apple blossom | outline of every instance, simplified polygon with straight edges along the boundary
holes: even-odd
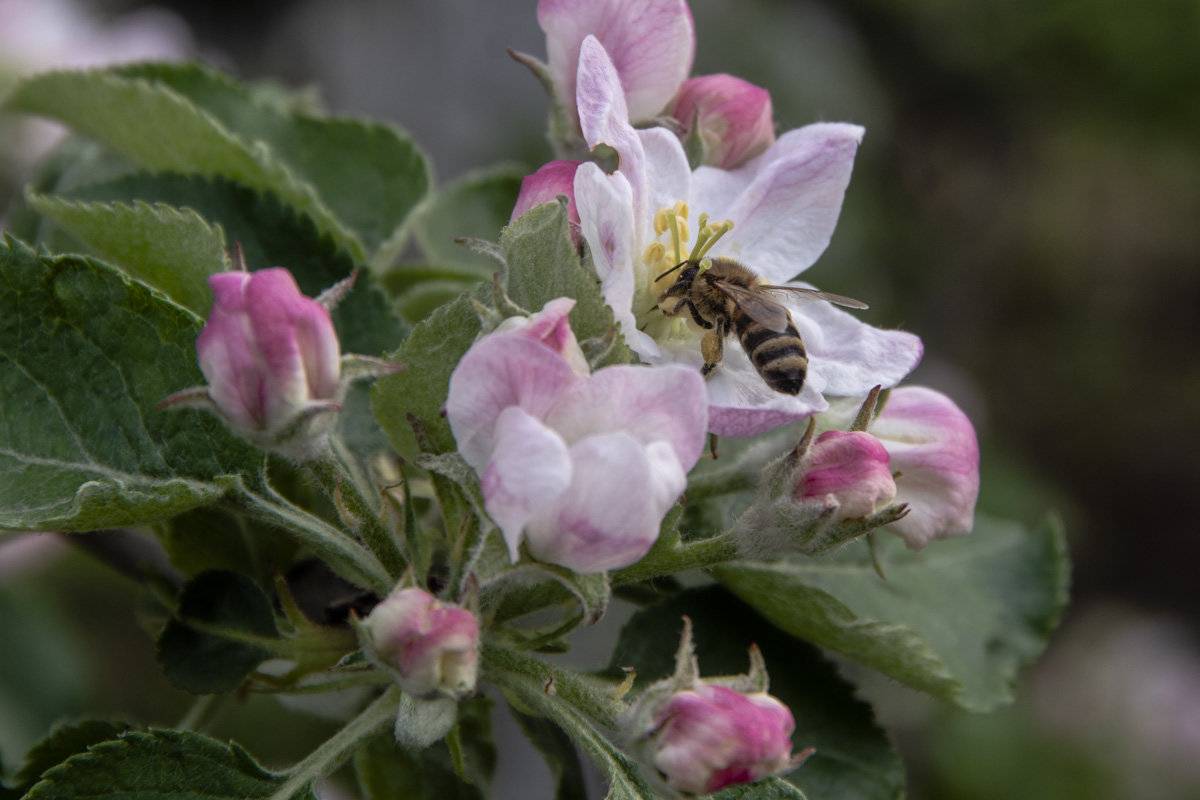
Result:
[[[553,87],[555,104],[567,117],[572,127],[579,128],[576,113],[576,80],[582,42],[589,36],[596,36],[609,53],[619,74],[628,110],[634,120],[652,118],[667,105],[691,70],[695,49],[694,24],[685,0],[539,0],[537,11],[538,21],[547,38],[548,75]]]
[[[405,588],[394,592],[377,605],[361,624],[368,651],[381,666],[394,674],[403,690],[416,698],[439,694],[459,699],[475,689],[477,673],[479,626],[476,617],[468,610],[441,602],[425,590],[418,588]]]
[[[620,168],[610,176],[594,164],[584,163],[575,174],[575,195],[582,226],[605,297],[630,347],[645,363],[701,366],[700,335],[683,315],[668,318],[658,306],[658,298],[671,279],[662,274],[699,251],[738,259],[768,283],[782,284],[814,263],[830,241],[863,129],[850,124],[816,124],[786,133],[765,151],[733,171],[703,166],[692,172],[678,138],[663,128],[633,129],[620,77],[602,43],[590,36],[582,43],[578,79],[578,109],[584,137],[591,148],[605,143],[619,154]],[[827,409],[826,395],[864,395],[873,385],[894,386],[916,365],[922,354],[922,343],[914,334],[876,329],[823,301],[804,304],[783,297],[809,353],[808,375],[802,391],[794,397],[768,389],[740,347],[728,347],[720,367],[707,380],[710,431],[727,437],[749,436]]]
[[[889,525],[887,529],[901,536],[910,548],[919,550],[933,540],[967,534],[973,529],[974,509],[979,489],[979,451],[977,438],[970,420],[954,402],[941,393],[924,387],[905,386],[891,392],[883,409],[870,425],[869,432],[879,439],[888,452],[892,471],[896,471],[896,502],[908,504],[910,512],[906,517]]]
[[[288,269],[277,267],[253,272],[232,271],[211,275],[209,282],[214,294],[213,308],[196,344],[200,367],[208,382],[208,396],[232,431],[263,447],[299,457],[320,448],[333,423],[333,416],[324,412],[340,409],[340,345],[327,308],[302,294]]]
[[[889,463],[889,455],[883,444],[872,435],[862,432],[848,432],[832,430],[821,434],[811,446],[800,463],[793,489],[793,497],[799,502],[837,509],[831,521],[870,516],[890,504],[896,496],[897,489]]]
[[[696,794],[710,794],[732,785],[754,781],[786,771],[792,767],[790,737],[795,727],[791,711],[778,700],[765,692],[741,693],[722,686],[697,681],[694,688],[675,693],[663,705],[656,715],[652,762],[673,789]]]
[[[725,74],[715,74],[687,79],[665,112],[683,127],[685,142],[690,134],[697,138],[702,149],[701,163],[724,169],[736,168],[768,148],[775,140],[773,113],[770,95],[767,91],[739,78]]]
[[[649,685],[624,714],[619,727],[672,789],[691,794],[710,794],[735,784],[754,781],[796,769],[813,752],[811,748],[793,756],[791,737],[796,724],[789,708],[767,692],[769,682],[763,657],[757,646],[750,647],[750,670],[745,674],[702,680],[695,652],[690,618],[685,617],[673,675]]]
[[[481,339],[465,354],[451,376],[445,412],[463,458],[480,474],[486,510],[501,530],[514,562],[523,542],[532,557],[585,574],[625,567],[641,558],[656,540],[661,521],[686,485],[686,475],[704,450],[706,414],[703,381],[695,371],[680,367],[610,366],[589,375],[566,318],[575,300],[560,297],[519,327],[503,327]]]

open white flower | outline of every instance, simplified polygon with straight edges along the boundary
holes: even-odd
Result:
[[[700,335],[683,316],[666,317],[657,305],[658,296],[675,277],[655,278],[689,256],[695,240],[727,230],[706,255],[738,259],[770,284],[783,284],[814,263],[827,246],[839,213],[863,128],[847,124],[815,124],[786,133],[764,152],[733,171],[704,166],[692,172],[677,137],[663,128],[633,129],[620,78],[602,44],[591,36],[581,46],[577,90],[579,120],[588,146],[609,145],[619,156],[619,169],[610,176],[594,164],[582,164],[575,176],[575,199],[605,299],[612,308],[627,342],[644,362],[652,364],[681,363],[700,368]],[[863,396],[875,385],[894,386],[917,365],[923,351],[918,336],[875,328],[825,302],[802,304],[783,298],[809,353],[808,375],[802,391],[794,397],[768,388],[740,347],[728,346],[720,366],[707,381],[710,431],[727,437],[749,436],[827,409],[826,396]]]
[[[567,321],[575,300],[559,297],[522,323],[505,325],[476,342],[463,357],[451,376],[445,412],[462,455],[480,476],[486,510],[502,532],[514,562],[523,543],[533,558],[586,574],[622,568],[639,560],[656,541],[663,518],[687,485],[686,475],[700,457],[705,442],[706,412],[703,383],[698,374],[679,366],[658,369],[634,365],[608,366],[591,374]]]

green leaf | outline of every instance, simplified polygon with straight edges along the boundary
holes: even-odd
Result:
[[[304,293],[312,297],[353,273],[355,262],[348,251],[318,226],[310,216],[290,206],[273,192],[256,190],[228,179],[181,175],[140,173],[73,189],[66,197],[76,200],[132,203],[140,201],[191,209],[213,225],[222,227],[228,244],[239,243],[250,269],[280,265],[290,269]],[[370,273],[363,271],[359,273],[354,287],[332,313],[344,351],[378,356],[400,344],[407,331]],[[205,284],[202,289],[208,299],[202,313],[206,314],[212,296]]]
[[[56,724],[47,737],[33,747],[26,755],[24,764],[15,777],[17,786],[27,789],[33,786],[45,772],[58,765],[74,755],[86,752],[91,746],[115,738],[133,728],[128,722],[99,719],[88,719],[73,722]]]
[[[209,569],[223,569],[243,572],[251,576],[261,585],[268,585],[277,571],[282,571],[293,561],[298,548],[296,542],[276,529],[220,506],[209,506],[188,511],[155,527],[155,534],[166,549],[172,564],[189,578]]]
[[[418,751],[399,747],[391,731],[372,740],[355,752],[354,763],[361,793],[366,800],[483,800],[484,796],[480,789],[463,781],[456,775],[451,757],[443,743]]]
[[[95,69],[44,73],[21,80],[6,99],[5,108],[48,116],[99,142],[146,169],[229,177],[255,188],[275,191],[288,203],[310,214],[322,228],[360,257],[366,256],[365,245],[331,210],[313,187],[266,145],[238,135],[209,112],[165,84],[145,79],[120,77],[119,71]]]
[[[260,472],[262,455],[227,432],[214,416],[196,411],[162,411],[155,405],[171,393],[203,382],[193,351],[201,322],[192,314],[102,263],[78,257],[41,257],[18,241],[7,238],[0,249],[0,417],[5,423],[0,429],[0,527],[33,530],[83,531],[157,520],[218,500],[243,477]]]
[[[806,800],[806,796],[797,786],[782,778],[769,778],[749,784],[744,784],[730,787],[712,796],[716,800]],[[849,797],[838,794],[830,797]]]
[[[414,327],[409,337],[388,359],[406,364],[405,371],[378,378],[372,389],[372,401],[376,419],[394,447],[401,453],[411,457],[418,451],[407,415],[412,414],[422,421],[430,433],[438,452],[447,453],[457,450],[449,425],[440,413],[447,396],[450,376],[463,355],[474,341],[482,326],[471,301],[474,297],[485,303],[488,294],[481,288],[464,294]]]
[[[314,188],[321,200],[362,242],[373,261],[385,266],[403,245],[403,225],[430,188],[432,179],[427,159],[409,136],[393,126],[377,122],[320,116],[288,108],[277,102],[267,102],[226,75],[198,64],[154,63],[113,68],[116,75],[147,80],[179,92],[245,140],[267,148],[272,156]]]
[[[591,270],[585,268],[570,234],[566,208],[558,203],[548,203],[533,208],[506,230],[501,241],[507,264],[507,291],[513,302],[531,312],[539,310],[547,301],[564,296],[575,298],[577,302],[569,317],[573,331],[580,341],[613,335],[616,325],[612,312],[600,293],[599,282]],[[602,363],[626,363],[632,358],[619,335],[616,344]]]
[[[225,800],[229,798],[248,798],[269,797],[284,784],[284,777],[264,769],[244,750],[234,743],[224,744],[196,733],[164,730],[153,730],[146,732],[130,732],[119,738],[95,745],[86,753],[73,756],[49,772],[27,795],[28,800],[122,800],[141,797],[165,800]],[[296,796],[307,800],[317,800],[311,789]]]
[[[814,647],[784,634],[722,587],[710,586],[685,592],[633,615],[623,628],[609,666],[636,668],[638,688],[673,674],[683,615],[691,619],[702,676],[744,674],[749,667],[748,648],[757,643],[767,663],[771,692],[790,708],[797,724],[793,739],[796,751],[813,746],[817,752],[788,778],[802,789],[809,800],[893,800],[904,795],[904,770],[885,733],[880,729],[869,706],[855,697],[855,690]],[[790,797],[785,787],[775,787],[784,793],[763,793],[762,797]],[[760,782],[749,796],[757,799],[765,789]]]
[[[235,689],[257,665],[272,655],[271,650],[256,644],[256,640],[270,640],[278,636],[271,602],[254,581],[241,573],[223,570],[209,570],[198,575],[186,584],[181,593],[176,614],[167,624],[158,639],[157,658],[167,678],[177,687],[196,694],[216,693]]]
[[[209,275],[227,269],[224,238],[220,229],[209,225],[203,218],[192,210],[136,201],[131,205],[81,202],[39,195],[29,195],[28,200],[33,209],[51,218],[90,248],[93,253],[122,269],[133,277],[161,291],[171,299],[200,316],[206,316],[212,300],[206,281]]]
[[[582,767],[576,750],[570,738],[558,727],[545,718],[527,715],[513,709],[512,716],[528,739],[545,757],[556,786],[554,800],[586,800],[587,794]]]
[[[1063,532],[1053,519],[1031,532],[1016,524],[976,517],[975,529],[968,537],[936,542],[918,554],[906,549],[898,538],[882,535],[878,550],[887,581],[876,575],[865,542],[852,545],[827,558],[787,560],[716,568],[717,578],[783,630],[856,660],[908,685],[973,711],[986,711],[1011,702],[1018,672],[1040,654],[1066,603],[1068,573]]]
[[[442,189],[416,214],[414,226],[417,241],[425,257],[431,262],[449,264],[472,272],[477,280],[487,280],[501,267],[494,259],[471,251],[454,241],[466,237],[495,241],[508,223],[526,170],[518,166],[505,164],[468,173]]]

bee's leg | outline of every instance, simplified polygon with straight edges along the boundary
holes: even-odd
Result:
[[[658,298],[657,303],[666,316],[675,316],[681,313],[682,308],[688,301],[687,287],[677,282],[660,294]],[[677,301],[672,308],[668,311],[666,307],[666,301],[677,297]]]
[[[707,329],[713,329],[713,324],[704,319],[699,313],[693,301],[689,297],[686,302],[694,322],[702,328]]]
[[[672,317],[679,315],[682,311],[683,307],[689,303],[688,299],[685,297],[678,300],[670,310],[660,307],[665,316]],[[659,299],[660,304],[667,298],[664,292],[664,297]]]
[[[704,334],[701,341],[701,352],[705,362],[701,370],[703,376],[708,377],[720,362],[723,356],[723,343],[727,332],[726,323],[723,318],[719,318],[715,326]]]

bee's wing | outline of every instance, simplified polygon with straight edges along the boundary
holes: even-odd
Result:
[[[776,300],[764,292],[753,290],[721,280],[715,280],[713,285],[732,299],[739,309],[754,321],[775,332],[782,332],[787,329],[791,319],[787,309]]]
[[[770,292],[787,293],[798,301],[826,301],[850,308],[861,309],[867,309],[869,306],[861,301],[851,298],[810,288],[789,286],[769,285],[764,285],[758,288]]]

